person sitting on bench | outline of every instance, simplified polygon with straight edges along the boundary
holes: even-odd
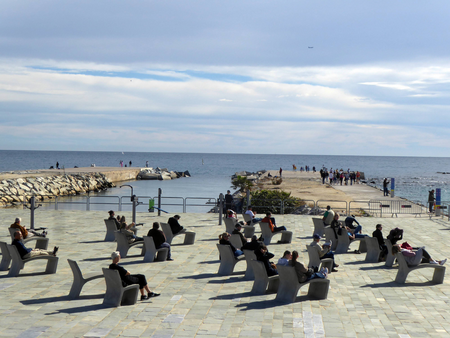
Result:
[[[286,266],[288,266],[290,260],[292,259],[292,255],[290,251],[286,250],[281,258],[278,260],[277,265]]]
[[[152,297],[156,297],[160,295],[160,294],[152,292],[149,288],[145,276],[141,274],[131,274],[124,268],[118,265],[120,258],[120,252],[116,251],[111,254],[112,264],[110,264],[109,269],[116,270],[118,271],[123,284],[126,286],[134,284],[139,284],[139,288],[141,295],[141,300],[145,300]],[[144,290],[147,291],[147,295],[144,294]]]
[[[143,241],[143,238],[141,237],[136,236],[132,230],[130,230],[135,224],[134,222],[128,225],[126,222],[125,216],[122,216],[120,222],[120,232],[126,234],[129,244],[139,241]]]
[[[255,250],[254,252],[257,258],[257,260],[263,262],[264,265],[268,276],[270,277],[271,276],[278,275],[278,272],[274,263],[270,262],[270,259],[274,257],[274,254],[270,253],[267,248],[264,244],[262,244],[259,249]]]
[[[275,219],[270,216],[272,215],[269,211],[268,213],[267,211],[265,219],[264,217],[261,222],[266,223],[268,223],[272,233],[282,231],[286,231],[286,229],[284,226],[278,227],[275,224]]]
[[[251,241],[244,244],[241,249],[244,250],[250,250],[254,251],[260,247],[263,243],[259,241],[258,242],[258,237],[255,235],[253,235]]]
[[[248,224],[246,225],[250,225],[253,221],[253,223],[257,223],[261,221],[263,219],[261,218],[257,218],[256,219],[255,214],[252,210],[252,206],[248,206],[248,210],[244,213],[251,217],[251,221],[246,223]]]
[[[409,266],[416,266],[422,263],[437,264],[444,265],[447,259],[442,260],[438,261],[434,260],[425,249],[425,247],[420,247],[417,251],[413,251],[412,248],[405,248],[400,246],[399,244],[395,244],[392,248],[392,253],[395,257],[395,254],[401,252],[405,259],[405,260]]]
[[[164,233],[160,230],[159,229],[160,225],[159,222],[154,222],[153,225],[152,229],[150,229],[147,235],[153,237],[156,249],[163,248],[168,248],[168,253],[167,260],[170,261],[174,261],[171,257],[171,248],[170,244],[166,242],[166,237]]]
[[[119,215],[117,219],[115,216],[115,212],[112,210],[108,211],[108,212],[110,216],[108,219],[109,220],[114,221],[117,230],[120,230],[121,226],[120,227],[120,223],[118,219],[120,217]]]
[[[304,265],[304,264],[297,261],[299,255],[297,251],[294,250],[291,255],[292,259],[289,262],[289,266],[293,266],[297,275],[298,281],[299,283],[303,283],[311,279],[318,278],[326,278],[328,274],[328,269],[324,267],[324,269],[323,267],[319,273],[318,268],[318,267],[313,268],[309,268]]]
[[[173,235],[175,235],[182,231],[184,229],[183,226],[180,225],[178,221],[179,221],[180,217],[179,215],[176,215],[168,219],[168,224],[170,225]]]
[[[232,245],[230,241],[229,242],[230,234],[226,232],[222,233],[224,234],[219,235],[219,244],[224,245],[229,245],[235,257],[237,257],[244,254],[243,253],[243,252]]]
[[[240,237],[242,244],[242,246],[246,244],[248,242],[247,239],[241,231],[242,229],[242,224],[240,223],[236,223],[235,228],[232,232],[232,234],[238,234]]]
[[[331,258],[333,259],[333,265],[332,272],[337,272],[336,268],[340,266],[339,265],[335,263],[334,257],[334,253],[331,250],[331,243],[326,243],[322,246],[320,246],[319,242],[321,238],[322,237],[318,234],[314,234],[313,237],[313,242],[309,245],[312,247],[318,252],[320,259]]]
[[[59,247],[55,246],[53,250],[54,251],[50,251],[41,249],[36,249],[26,248],[22,242],[21,239],[23,238],[21,233],[22,232],[18,231],[14,233],[14,240],[12,241],[12,245],[14,245],[17,249],[22,259],[26,259],[42,255],[51,255],[56,256],[57,250],[58,252]]]
[[[31,229],[29,230],[26,229],[26,227],[21,225],[21,219],[22,218],[18,217],[14,220],[16,221],[12,224],[11,224],[10,228],[14,228],[19,229],[24,239],[35,236],[46,237],[47,232],[45,231],[41,233]]]

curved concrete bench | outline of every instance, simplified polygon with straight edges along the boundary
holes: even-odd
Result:
[[[234,270],[235,264],[239,262],[245,260],[245,255],[242,255],[238,257],[235,257],[232,251],[230,246],[228,245],[217,244],[217,247],[219,251],[220,257],[220,264],[218,272],[219,275],[230,275]]]
[[[427,268],[433,268],[434,272],[432,282],[438,284],[442,284],[444,280],[446,267],[438,264],[430,264],[426,263],[420,264],[416,266],[409,266],[406,261],[402,253],[396,253],[396,257],[399,267],[396,277],[395,282],[398,283],[405,283],[407,277],[410,272],[418,269]]]
[[[288,266],[278,266],[278,270],[280,283],[278,289],[276,300],[283,302],[295,302],[296,297],[299,290],[302,286],[309,285],[308,292],[308,296],[313,298],[320,299],[326,299],[327,297],[330,283],[330,279],[325,279],[317,278],[307,281],[303,283],[299,283],[296,272],[294,267]]]
[[[251,264],[251,259],[256,260],[257,258],[253,250],[243,250],[245,258],[247,265],[247,267],[244,278],[248,280],[252,280],[255,278],[253,268]]]
[[[342,233],[340,236],[338,233],[338,241],[337,246],[335,252],[337,254],[346,253],[349,249],[350,244],[354,242],[358,242],[359,240],[359,251],[362,252],[366,252],[367,250],[364,238],[355,238],[355,240],[350,241],[346,230],[342,228]]]
[[[166,242],[170,244],[172,243],[174,237],[181,235],[185,236],[183,244],[194,244],[195,240],[195,232],[189,231],[185,229],[174,235],[169,224],[160,222],[162,223],[160,223],[163,233],[165,234],[166,238]]]
[[[134,305],[137,300],[139,292],[139,284],[134,284],[123,287],[121,278],[117,270],[107,269],[109,268],[102,268],[106,284],[106,292],[104,297],[103,304],[112,306],[117,307],[121,305]]]
[[[156,249],[156,247],[152,236],[145,236],[143,237],[144,241],[145,251],[143,262],[153,262],[155,259],[155,255],[156,257],[156,261],[163,261],[167,260],[168,252],[169,248],[162,248]]]
[[[271,276],[269,277],[263,262],[256,260],[252,260],[250,261],[254,274],[254,281],[251,293],[263,295],[267,292],[277,292],[279,285],[279,276],[277,275]]]
[[[22,243],[24,243],[24,244],[31,241],[36,241],[35,248],[38,249],[47,250],[49,241],[49,239],[45,237],[37,236],[32,236],[25,239],[22,239]],[[11,236],[11,240],[14,240],[14,233],[21,230],[14,228],[9,228],[10,236]]]
[[[309,258],[309,262],[308,266],[309,268],[316,267],[327,267],[329,272],[331,272],[333,267],[333,260],[332,258],[328,258],[320,259],[319,253],[318,253],[316,249],[309,245],[306,245],[307,250]]]
[[[130,248],[140,245],[142,245],[141,256],[145,255],[145,248],[144,241],[139,241],[129,244],[128,241],[126,234],[123,233],[119,231],[115,231],[114,233],[117,244],[116,251],[119,251],[122,258],[125,258]]]
[[[375,263],[379,262],[380,255],[382,251],[379,246],[378,239],[374,237],[366,237],[365,240],[367,251],[365,259],[365,261],[371,263]]]
[[[231,234],[232,232],[233,231],[234,231],[237,220],[233,218],[226,218],[224,215],[223,220],[225,224],[225,231]]]
[[[251,217],[250,215],[244,213],[243,215],[242,213],[243,218],[245,223],[251,222],[250,225],[252,226],[259,223],[260,222],[254,222]]]
[[[385,239],[385,244],[387,248],[388,252],[386,258],[385,266],[390,267],[392,267],[395,260],[395,257],[392,253],[392,244],[390,240],[389,239]]]
[[[17,249],[14,245],[8,245],[8,249],[11,257],[12,263],[8,275],[10,277],[15,277],[19,275],[20,270],[24,268],[25,263],[32,261],[39,260],[47,260],[47,264],[46,268],[45,273],[50,274],[56,273],[58,261],[58,257],[50,255],[45,255],[37,256],[26,259],[22,259]]]
[[[324,233],[325,224],[321,218],[312,218],[312,220],[314,225],[314,229],[313,236],[314,234],[318,234],[322,237]]]
[[[11,262],[11,257],[9,252],[8,245],[6,242],[0,242],[0,249],[2,253],[2,259],[0,263],[0,271],[5,271],[9,269],[9,266]]]
[[[253,236],[255,232],[255,228],[254,226],[244,225],[243,228],[244,232],[244,236],[247,238],[252,238],[252,236]]]
[[[280,231],[272,233],[268,223],[262,222],[258,223],[260,224],[262,235],[264,242],[265,245],[269,245],[273,236],[278,235],[276,234],[281,234],[281,241],[287,243],[291,243],[293,233],[290,231]]]
[[[240,235],[236,234],[231,234],[229,240],[232,245],[238,249],[241,249],[242,245],[243,246]]]
[[[324,231],[325,237],[326,242],[331,242],[332,243],[331,250],[334,251],[336,250],[338,242],[338,240],[335,236],[334,230],[330,227],[325,227]]]
[[[105,276],[101,273],[91,273],[83,275],[76,261],[67,259],[70,267],[72,271],[74,279],[72,285],[71,289],[69,293],[69,298],[74,299],[78,298],[84,285],[88,282],[99,278],[103,278]]]
[[[115,241],[115,237],[114,232],[119,230],[120,229],[117,229],[115,222],[112,220],[104,219],[104,220],[106,227],[106,234],[104,240],[104,241],[111,242]]]

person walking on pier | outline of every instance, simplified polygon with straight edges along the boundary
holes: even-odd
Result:
[[[388,178],[385,178],[383,182],[383,190],[384,196],[389,196],[388,185],[391,182],[386,179]]]
[[[433,208],[435,199],[434,194],[434,188],[433,190],[429,191],[428,201],[429,207],[429,213],[432,213]]]

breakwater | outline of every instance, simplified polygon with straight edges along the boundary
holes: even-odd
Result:
[[[86,174],[60,175],[56,176],[36,177],[5,179],[0,181],[0,205],[6,206],[19,204],[27,200],[34,195],[38,201],[52,198],[56,196],[66,196],[82,194],[93,191],[98,192],[115,186],[109,178],[102,173],[88,173]]]

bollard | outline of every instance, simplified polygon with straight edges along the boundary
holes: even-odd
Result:
[[[162,189],[160,188],[158,188],[158,216],[161,216],[161,201]]]

